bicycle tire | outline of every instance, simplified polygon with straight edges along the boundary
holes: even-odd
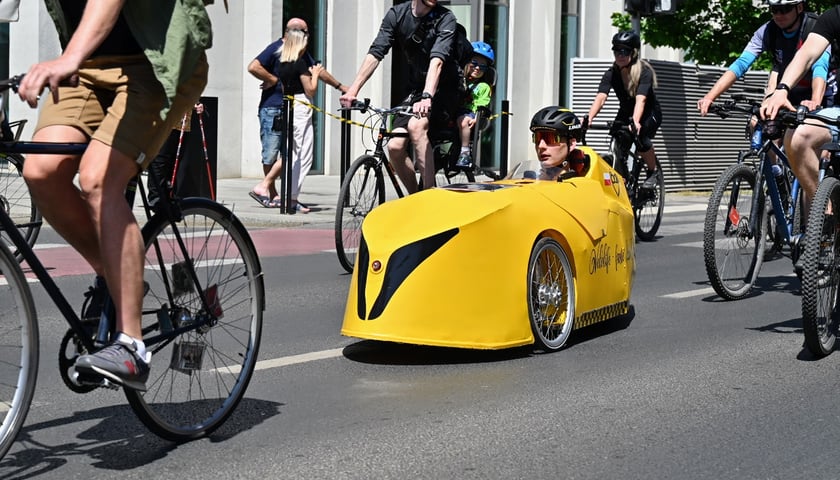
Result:
[[[0,153],[0,206],[13,221],[29,246],[34,247],[43,222],[40,212],[35,205],[32,199],[27,185],[24,180],[22,172],[24,157],[18,154]],[[4,234],[0,236],[6,240],[15,258],[19,263],[23,259],[22,255],[12,244]]]
[[[820,184],[813,200],[806,230],[803,258],[802,291],[802,305],[803,327],[806,348],[817,358],[825,357],[833,351],[837,339],[838,323],[838,287],[840,283],[837,258],[838,248],[838,220],[840,220],[840,180],[834,177],[826,177]],[[828,208],[832,209],[832,214],[825,214]]]
[[[173,234],[171,221],[161,215],[154,215],[142,230],[147,252],[144,279],[149,286],[143,301],[142,325],[144,340],[154,354],[146,392],[124,389],[128,402],[141,421],[153,432],[163,438],[178,442],[191,440],[211,433],[229,417],[245,393],[255,367],[261,338],[263,311],[265,306],[263,276],[255,248],[246,229],[228,209],[208,199],[188,198],[179,202],[182,214],[177,224],[196,274],[214,314],[215,321],[158,343],[151,338],[171,328],[188,325],[206,314],[182,252]]]
[[[659,159],[655,160],[658,173],[655,189],[647,189],[642,187],[643,182],[638,175],[641,171],[641,159],[634,153],[630,153],[629,157],[633,158],[634,166],[633,171],[637,173],[634,184],[635,191],[634,200],[635,229],[638,238],[644,241],[653,241],[660,226],[664,212],[665,198],[665,190],[664,177]]]
[[[380,164],[373,155],[363,155],[354,161],[346,173],[340,189],[336,208],[335,229],[335,243],[337,256],[342,266],[348,273],[352,273],[354,267],[356,256],[361,240],[361,229],[363,220],[371,210],[385,201],[385,190],[383,174]]]
[[[25,277],[18,262],[4,242],[0,241],[0,306],[0,330],[3,340],[0,350],[0,416],[0,459],[6,454],[14,442],[26,419],[35,390],[39,359],[39,336],[37,318],[33,298]]]
[[[560,349],[567,341],[574,327],[576,294],[574,277],[570,261],[562,245],[551,237],[541,237],[532,248],[528,268],[528,309],[529,321],[535,341],[535,347],[546,352]]]
[[[703,246],[705,268],[712,287],[719,296],[727,300],[737,300],[747,295],[753,287],[762,266],[766,244],[766,215],[762,213],[757,222],[757,232],[750,233],[749,229],[752,200],[757,191],[755,187],[755,170],[743,164],[735,164],[726,169],[716,181],[713,192],[710,197],[704,221]],[[759,211],[764,212],[765,198],[762,191],[759,198]],[[731,229],[734,218],[735,229]]]

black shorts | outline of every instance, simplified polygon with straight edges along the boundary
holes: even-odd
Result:
[[[432,106],[430,116],[430,130],[445,128],[453,124],[459,116],[459,112],[462,106],[459,95],[451,93],[446,90],[439,90],[432,100]],[[396,115],[392,124],[392,128],[407,128],[411,115]],[[411,94],[400,105],[409,107],[413,105],[412,99],[419,98],[419,95]]]
[[[652,147],[652,141],[662,123],[661,114],[657,112],[653,112],[652,114],[642,119],[641,124],[641,130],[639,133],[639,141],[641,145],[641,152],[648,152]]]

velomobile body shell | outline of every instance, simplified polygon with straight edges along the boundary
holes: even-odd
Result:
[[[384,204],[371,211],[362,226],[362,240],[350,286],[341,334],[360,338],[427,345],[485,349],[498,349],[534,343],[530,322],[527,289],[530,254],[537,239],[548,236],[558,241],[568,256],[573,270],[575,293],[575,329],[619,315],[628,311],[635,266],[633,213],[621,178],[593,151],[584,147],[591,164],[586,176],[557,181],[513,179],[432,189]]]

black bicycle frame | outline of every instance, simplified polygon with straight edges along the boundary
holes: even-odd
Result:
[[[96,337],[92,338],[75,311],[7,213],[0,208],[0,227],[8,236],[54,303],[89,353],[97,350],[97,343],[104,344],[114,321],[108,315],[108,308],[103,309],[105,313],[99,325]],[[0,152],[8,153],[33,154],[82,155],[88,145],[84,143],[18,142],[0,142]],[[192,323],[144,340],[148,347],[166,340],[172,339],[184,332],[197,329],[215,320],[203,290],[198,292],[205,314]],[[129,184],[126,191],[126,199],[129,204],[133,204],[134,196],[139,183],[142,195],[142,185],[136,176]],[[194,285],[200,290],[200,284],[191,259],[185,254],[189,274]],[[175,213],[167,200],[162,198],[158,204],[170,218],[180,218],[180,212],[177,212],[178,217],[172,217]],[[177,226],[173,222],[173,233],[181,250],[185,253],[186,249]],[[157,254],[159,262],[164,262],[156,245]],[[157,181],[151,171],[152,181]],[[167,292],[171,292],[166,278],[167,284]]]

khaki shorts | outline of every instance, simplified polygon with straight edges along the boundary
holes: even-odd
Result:
[[[68,125],[78,128],[90,138],[95,139],[135,159],[144,170],[154,158],[173,128],[179,128],[184,114],[189,113],[199,98],[207,82],[208,65],[203,54],[190,79],[178,87],[177,93],[166,120],[161,119],[160,112],[165,102],[164,90],[154,75],[153,68],[144,55],[100,57],[86,61],[79,70],[79,85],[75,87],[59,87],[59,103],[54,103],[49,93],[40,114],[36,130],[53,125]]]

